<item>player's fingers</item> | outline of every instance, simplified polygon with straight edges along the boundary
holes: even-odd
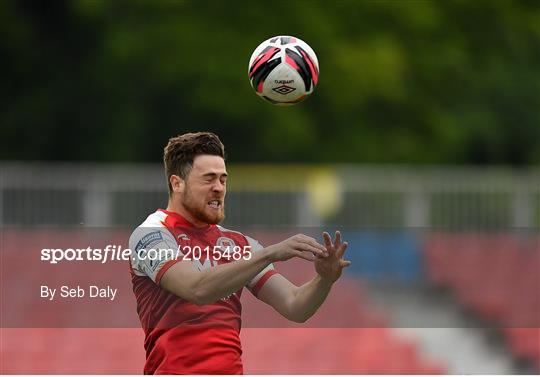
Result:
[[[351,265],[351,261],[345,260],[340,260],[340,267],[345,268],[343,267],[347,267]]]
[[[323,232],[323,238],[325,245],[327,249],[327,250],[331,250],[333,247],[332,240],[328,232]]]
[[[317,241],[315,238],[306,236],[306,243],[322,251],[326,251],[326,247],[317,242]]]
[[[337,249],[342,243],[342,237],[340,231],[336,231],[335,234],[335,242],[334,244]]]
[[[313,246],[309,243],[305,242],[299,242],[297,245],[296,249],[302,252],[310,252],[317,256],[323,257],[327,257],[328,253],[324,247],[323,248],[323,249]]]
[[[335,254],[336,250],[336,246],[332,243],[332,238],[328,232],[323,232],[323,235],[324,243],[326,246],[326,250],[328,250],[329,255]]]
[[[342,243],[336,252],[336,257],[337,255],[340,259],[343,256],[348,246],[348,244],[349,243],[346,242]]]
[[[326,251],[326,247],[325,247],[319,243],[317,241],[315,238],[307,236],[304,234],[297,234],[295,238],[297,242],[302,242],[317,248],[324,252]]]
[[[315,261],[316,258],[314,254],[310,252],[298,251],[295,253],[297,257],[310,261]]]
[[[327,248],[319,243],[318,244],[317,240],[312,237],[307,236],[305,235],[301,235],[301,241],[306,243],[314,247],[319,249],[324,252],[328,251],[327,250]]]

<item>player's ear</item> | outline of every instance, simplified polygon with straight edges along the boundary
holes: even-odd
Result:
[[[171,175],[169,179],[172,189],[173,193],[182,193],[184,189],[185,185],[185,182],[180,176],[176,175]]]

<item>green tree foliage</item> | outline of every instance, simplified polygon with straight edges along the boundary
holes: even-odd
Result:
[[[355,162],[527,164],[540,162],[540,1],[487,0],[483,1],[376,1],[342,0],[331,2],[312,0],[280,1],[71,1],[37,2],[8,0],[0,2],[0,63],[3,69],[1,113],[0,158],[10,159],[118,161],[159,161],[167,137],[193,130],[213,130],[221,136],[228,149],[231,162]],[[308,101],[288,108],[275,107],[255,97],[247,79],[247,63],[253,49],[266,38],[281,34],[298,36],[308,42],[318,54],[321,68],[319,87]]]

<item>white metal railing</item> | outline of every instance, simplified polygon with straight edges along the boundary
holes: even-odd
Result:
[[[227,223],[232,225],[289,226],[314,226],[331,223],[354,227],[460,227],[469,229],[484,228],[538,228],[540,224],[540,170],[531,168],[518,170],[494,168],[405,167],[391,166],[336,165],[332,166],[235,166],[229,167],[231,177],[227,205]],[[4,162],[0,165],[0,225],[81,225],[90,226],[135,225],[156,208],[165,206],[167,199],[166,185],[162,166],[158,164],[133,164],[40,163]]]

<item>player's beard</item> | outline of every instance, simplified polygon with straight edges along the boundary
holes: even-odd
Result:
[[[207,200],[197,200],[190,190],[189,186],[187,186],[185,191],[181,198],[182,204],[185,209],[190,212],[193,217],[202,222],[209,224],[217,224],[221,222],[225,217],[224,212],[224,198],[211,198]],[[216,199],[221,202],[221,206],[218,211],[213,210],[208,207],[208,201]]]

